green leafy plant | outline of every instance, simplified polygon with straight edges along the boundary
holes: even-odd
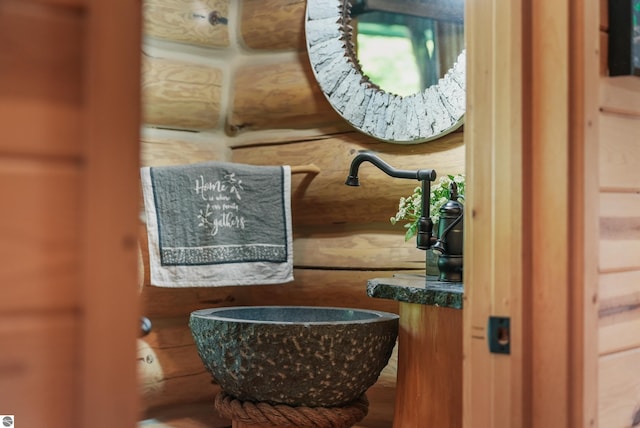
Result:
[[[422,214],[422,187],[416,187],[411,195],[407,197],[400,197],[398,211],[395,216],[390,218],[390,222],[394,225],[402,221],[407,221],[403,226],[407,229],[405,233],[405,241],[409,240],[416,235],[418,226],[418,221]],[[440,214],[440,208],[450,199],[450,183],[455,182],[458,188],[459,201],[464,203],[465,185],[465,177],[462,173],[457,175],[448,175],[440,177],[436,183],[432,184],[431,188],[430,203],[430,211],[429,215],[434,223],[434,229],[437,230],[437,226]]]

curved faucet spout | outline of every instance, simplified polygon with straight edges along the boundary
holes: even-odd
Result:
[[[385,162],[372,152],[368,151],[360,151],[352,161],[348,177],[345,183],[350,186],[359,186],[358,171],[359,167],[363,162],[368,161],[390,176],[396,178],[415,179],[420,181],[422,185],[422,194],[427,196],[422,198],[421,211],[421,216],[418,223],[418,231],[416,239],[416,244],[417,248],[426,250],[431,247],[434,239],[432,235],[433,223],[429,216],[430,184],[436,177],[436,172],[431,169],[407,170],[400,170],[394,168]]]
[[[396,178],[415,179],[421,181],[434,181],[436,177],[436,172],[431,169],[407,170],[400,170],[393,167],[378,157],[375,153],[368,151],[360,151],[354,158],[352,161],[347,179],[345,184],[351,186],[359,186],[358,170],[361,164],[366,161],[371,163],[390,176]]]

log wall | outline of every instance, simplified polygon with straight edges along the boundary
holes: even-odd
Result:
[[[640,378],[634,374],[640,370],[640,255],[640,177],[637,172],[637,167],[640,162],[640,147],[637,142],[640,131],[640,79],[636,77],[608,77],[607,64],[607,33],[608,29],[607,2],[600,0],[601,22],[600,29],[601,51],[600,109],[599,125],[600,133],[600,233],[599,299],[600,303],[599,344],[599,427],[621,427],[636,426],[640,418]]]
[[[145,426],[224,427],[230,423],[216,418],[211,402],[217,390],[198,358],[187,324],[190,312],[201,308],[236,305],[320,305],[367,308],[398,312],[398,302],[366,297],[366,279],[402,272],[424,272],[425,253],[404,242],[404,228],[388,223],[397,210],[399,197],[409,195],[419,182],[390,178],[370,164],[361,165],[361,187],[355,188],[344,185],[351,160],[360,149],[376,150],[389,164],[402,169],[433,168],[440,174],[464,173],[464,147],[462,131],[426,144],[401,146],[375,141],[351,129],[329,105],[315,81],[305,50],[304,24],[305,0],[264,0],[181,2],[173,0],[145,0],[143,59],[143,120],[141,166],[153,166],[220,160],[252,164],[287,165],[314,165],[320,172],[295,174],[292,181],[294,281],[283,285],[168,289],[149,285],[146,227],[141,222],[139,235],[145,272],[141,296],[143,312],[152,322],[152,333],[139,340],[138,365]],[[396,362],[395,355],[375,386],[368,393],[371,404],[368,417],[357,426],[383,428],[391,426],[394,409]],[[212,24],[205,18],[218,10],[228,22]]]

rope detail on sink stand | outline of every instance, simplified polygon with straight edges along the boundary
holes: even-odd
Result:
[[[222,416],[234,421],[250,425],[269,427],[288,428],[347,428],[362,420],[367,415],[369,403],[365,395],[342,407],[293,407],[285,405],[274,405],[263,402],[240,401],[222,391],[215,396],[215,408]]]

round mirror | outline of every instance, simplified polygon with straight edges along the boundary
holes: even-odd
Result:
[[[435,60],[437,49],[434,43],[434,22],[446,30],[451,23],[459,34],[464,7],[463,0],[358,0],[352,10],[349,2],[345,0],[307,0],[306,27],[307,48],[313,71],[322,91],[334,109],[353,126],[362,132],[382,141],[404,144],[421,143],[435,139],[455,130],[463,124],[465,109],[465,55],[461,36],[453,48],[440,48]],[[370,78],[376,72],[368,69],[369,64],[362,65],[356,46],[365,44],[362,39],[355,40],[351,23],[355,14],[361,22],[362,33],[393,32],[398,30],[390,29],[382,30],[381,22],[385,24],[400,24],[418,36],[411,38],[421,41],[411,47],[418,70],[417,83],[413,90],[385,87],[384,82],[380,77]],[[400,49],[382,46],[381,42],[374,42],[374,48],[388,56]],[[439,73],[433,65],[452,64],[445,73]],[[401,12],[396,17],[386,14],[375,14],[390,6],[392,12]],[[420,11],[421,17],[410,16],[404,12],[411,10],[411,14]],[[397,81],[402,79],[392,73],[391,79]],[[372,9],[376,10],[374,14],[362,13]],[[369,8],[367,3],[378,3]],[[388,60],[384,68],[390,69]],[[430,60],[432,66],[425,66]],[[426,23],[427,27],[417,26]]]

